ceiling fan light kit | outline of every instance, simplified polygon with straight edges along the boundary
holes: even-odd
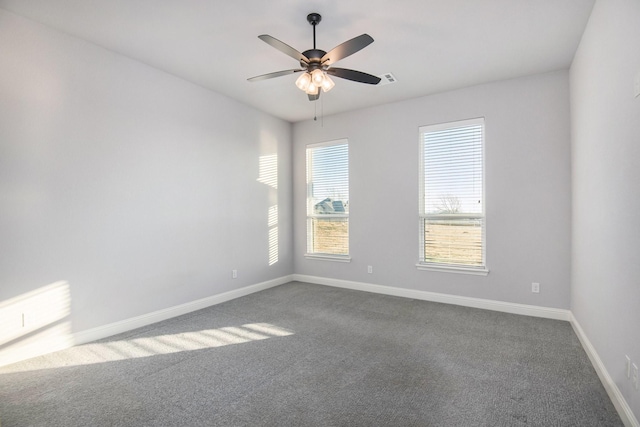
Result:
[[[325,71],[318,69],[311,71],[311,73],[305,72],[299,76],[296,82],[296,86],[303,91],[310,95],[317,95],[320,88],[322,88],[323,92],[329,92],[335,85],[332,79],[327,75]]]
[[[319,99],[321,87],[323,92],[329,92],[335,85],[329,75],[357,82],[375,85],[380,82],[381,78],[363,72],[347,69],[332,67],[332,64],[359,51],[373,42],[373,38],[366,33],[347,41],[327,52],[316,48],[316,40],[315,27],[321,20],[321,15],[317,13],[312,13],[307,16],[307,20],[313,27],[313,48],[301,53],[292,47],[269,35],[262,35],[258,36],[261,40],[291,57],[297,60],[302,68],[280,71],[250,78],[247,80],[253,82],[290,74],[302,72],[295,82],[296,86],[307,94],[310,101]]]

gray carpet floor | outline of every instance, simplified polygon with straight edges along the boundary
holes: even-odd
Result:
[[[623,425],[569,323],[294,282],[92,343],[0,368],[0,421],[2,427],[23,426],[581,426],[619,426]]]

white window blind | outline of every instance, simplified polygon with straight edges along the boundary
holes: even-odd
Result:
[[[348,256],[349,250],[348,228],[349,204],[349,174],[348,143],[345,139],[326,143],[309,145],[306,150],[307,158],[307,254],[338,256]]]
[[[427,265],[469,269],[485,270],[485,220],[483,155],[484,149],[484,118],[420,127],[420,138],[421,164],[420,171],[420,264]]]

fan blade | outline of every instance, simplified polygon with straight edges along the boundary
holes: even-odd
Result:
[[[291,74],[298,72],[305,71],[304,69],[293,69],[289,70],[285,70],[277,72],[274,72],[262,75],[257,76],[247,79],[248,81],[252,82],[259,81]]]
[[[349,40],[332,49],[321,58],[321,63],[324,65],[330,65],[340,60],[357,52],[372,43],[375,40],[367,34],[363,34],[359,36]]]
[[[308,64],[309,63],[309,59],[301,53],[295,49],[281,41],[269,35],[261,35],[257,37],[261,39],[261,40],[282,52],[298,61]]]
[[[378,84],[381,80],[379,77],[359,71],[341,68],[329,68],[326,72],[331,75],[341,78],[358,82],[370,84],[374,85]]]

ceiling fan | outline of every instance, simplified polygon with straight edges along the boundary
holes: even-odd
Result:
[[[373,38],[366,33],[347,41],[327,52],[316,48],[316,36],[315,29],[321,20],[321,15],[317,13],[312,13],[307,16],[307,20],[313,27],[313,48],[301,53],[292,47],[269,35],[262,35],[258,36],[261,40],[296,60],[300,63],[300,68],[274,72],[249,78],[248,81],[253,82],[296,73],[303,72],[296,81],[296,86],[306,92],[310,101],[314,101],[320,98],[320,87],[325,92],[331,90],[335,84],[329,76],[333,76],[357,82],[375,85],[379,83],[381,79],[376,76],[359,71],[348,69],[332,67],[334,63],[359,51],[373,42]]]

